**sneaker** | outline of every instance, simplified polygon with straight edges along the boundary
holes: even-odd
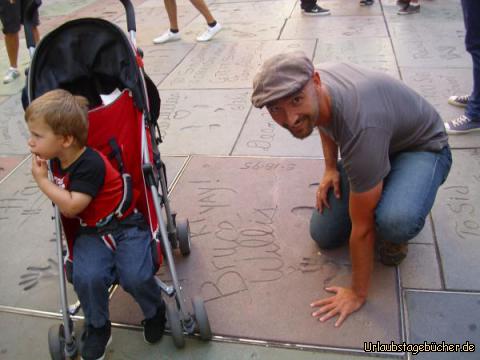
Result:
[[[96,328],[90,325],[87,327],[82,336],[83,344],[81,355],[81,360],[103,360],[105,356],[107,347],[110,345],[112,339],[111,334],[111,324],[109,320],[104,327]]]
[[[378,251],[381,263],[387,266],[395,266],[400,264],[404,260],[407,255],[408,251],[408,243],[404,242],[399,244],[388,241],[378,240]]]
[[[7,71],[3,79],[3,83],[6,84],[7,84],[13,81],[20,76],[18,69],[11,67],[7,70]]]
[[[466,107],[468,103],[469,99],[469,95],[462,95],[458,96],[453,96],[449,97],[448,102],[449,104],[460,107]]]
[[[373,5],[374,1],[375,0],[360,0],[360,6],[368,6]]]
[[[414,5],[409,3],[397,12],[398,15],[405,15],[414,14],[420,12],[420,5]]]
[[[153,43],[156,44],[161,44],[180,40],[180,33],[178,32],[174,33],[170,30],[169,30],[160,36],[153,39]]]
[[[458,134],[464,134],[476,131],[480,131],[480,121],[474,121],[465,115],[462,115],[457,118],[449,122],[445,123],[446,132],[453,135]]]
[[[156,315],[153,317],[142,321],[144,337],[145,342],[150,343],[148,344],[153,344],[159,341],[162,337],[164,332],[166,319],[165,313],[166,309],[165,304],[162,300],[162,304],[158,307]]]
[[[330,10],[319,7],[321,6],[315,5],[314,7],[308,10],[302,8],[304,15],[313,16],[321,16],[330,15]]]
[[[215,26],[211,27],[209,26],[207,30],[196,38],[197,41],[201,42],[205,42],[211,40],[222,28],[222,26],[217,22]]]

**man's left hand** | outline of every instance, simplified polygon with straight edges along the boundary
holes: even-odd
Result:
[[[366,300],[365,298],[358,295],[350,288],[336,287],[330,287],[325,289],[330,292],[335,293],[335,295],[321,300],[317,300],[311,303],[311,307],[319,307],[319,309],[311,314],[314,317],[319,317],[320,322],[324,322],[337,315],[340,315],[335,323],[335,327],[339,327],[349,315],[362,307]]]

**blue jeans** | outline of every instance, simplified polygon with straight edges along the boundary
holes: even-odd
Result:
[[[390,158],[391,170],[384,180],[382,194],[375,211],[376,231],[377,237],[391,242],[400,243],[406,242],[416,236],[423,228],[425,220],[433,205],[438,188],[447,178],[452,162],[450,148],[447,146],[437,153],[423,151],[398,153]],[[315,209],[312,215],[310,225],[310,232],[313,239],[323,249],[335,248],[348,242],[351,230],[351,222],[348,211],[349,185],[347,176],[340,161],[338,167],[341,178],[341,199],[336,199],[331,189],[328,195],[330,209],[324,209],[322,214]]]
[[[146,318],[154,317],[161,302],[161,290],[154,278],[154,265],[151,253],[151,236],[149,230],[134,226],[129,227],[120,227],[111,233],[116,243],[116,251],[110,250],[98,234],[80,234],[75,240],[73,252],[74,257],[73,270],[73,285],[84,311],[86,323],[95,327],[103,327],[109,318],[108,299],[108,289],[116,279],[124,289],[133,296],[140,306]]]
[[[466,31],[465,43],[467,51],[471,54],[473,63],[473,90],[469,100],[465,114],[472,120],[480,121],[480,0],[462,0],[462,6]]]

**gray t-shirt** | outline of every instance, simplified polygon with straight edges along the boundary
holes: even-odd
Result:
[[[319,72],[321,80],[330,92],[332,107],[332,120],[328,127],[320,128],[332,138],[339,147],[344,166],[349,179],[351,189],[355,192],[363,192],[372,188],[386,177],[390,170],[390,156],[403,151],[427,151],[438,152],[449,143],[442,119],[433,106],[413,90],[400,81],[382,73],[365,69],[349,64],[324,64],[316,67]]]

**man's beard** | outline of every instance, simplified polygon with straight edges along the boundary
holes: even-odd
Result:
[[[310,117],[306,116],[303,116],[301,120],[301,126],[297,127],[297,128],[301,129],[301,133],[296,133],[290,128],[288,129],[292,135],[293,136],[298,139],[304,139],[311,135],[314,129],[313,122]]]

